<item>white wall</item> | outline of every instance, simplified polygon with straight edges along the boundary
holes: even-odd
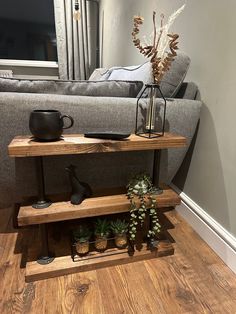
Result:
[[[200,126],[195,148],[190,167],[184,187],[184,192],[213,217],[217,221],[233,234],[236,235],[236,191],[235,187],[236,175],[236,106],[235,102],[236,80],[236,63],[235,59],[236,43],[235,37],[236,21],[235,15],[236,9],[236,1],[232,0],[223,1],[217,0],[187,0],[186,9],[176,21],[173,29],[180,34],[180,47],[190,56],[192,61],[187,78],[198,84],[204,104],[202,110]],[[142,57],[131,44],[132,16],[139,13],[145,17],[144,31],[148,32],[150,28],[153,9],[159,8],[157,12],[166,14],[167,16],[183,4],[183,0],[102,0],[102,10],[104,10],[104,41],[103,62],[104,66],[136,64],[143,61]]]
[[[133,23],[133,15],[141,14],[145,19],[145,23],[143,26],[144,31],[143,34],[149,34],[152,30],[152,14],[153,10],[159,11],[157,8],[157,1],[151,0],[121,0],[117,1],[113,0],[101,0],[100,10],[101,16],[104,11],[104,25],[103,60],[103,66],[108,67],[115,65],[127,65],[140,63],[144,60],[143,56],[139,54],[133,44],[131,35]],[[160,5],[161,8],[161,1],[158,1]]]

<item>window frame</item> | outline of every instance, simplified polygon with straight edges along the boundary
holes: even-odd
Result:
[[[38,60],[18,59],[18,55],[16,59],[0,58],[0,68],[12,67],[19,68],[39,68],[58,69],[58,60],[52,61],[42,60]],[[56,34],[55,15],[55,13],[51,16],[53,17],[53,22],[55,29],[55,36]],[[34,20],[23,20],[25,19],[19,21],[24,22],[29,22],[33,24]],[[2,14],[1,19],[6,20],[10,19],[4,15],[3,16]],[[51,0],[52,4],[52,8],[54,5],[54,0]],[[18,20],[13,18],[13,22]],[[40,23],[41,22],[37,21],[36,24]],[[55,12],[55,9],[53,8],[53,11]],[[57,42],[56,45],[57,47]]]
[[[6,59],[0,59],[0,66],[19,67],[30,67],[49,68],[54,68],[58,69],[58,62],[56,61],[49,61],[31,60],[24,60]]]

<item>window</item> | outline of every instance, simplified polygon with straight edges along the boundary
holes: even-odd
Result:
[[[0,0],[0,59],[23,60],[57,61],[56,37],[55,30],[53,0]]]

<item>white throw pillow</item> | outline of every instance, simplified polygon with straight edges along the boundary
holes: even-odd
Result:
[[[101,80],[127,80],[131,81],[134,80],[143,81],[144,84],[147,84],[152,83],[153,80],[152,75],[152,71],[151,64],[149,61],[137,66],[117,67],[113,67],[101,77]]]
[[[151,63],[148,61],[143,64],[137,66],[117,67],[113,67],[108,70],[100,79],[101,80],[124,80],[131,81],[135,80],[142,81],[144,84],[143,88],[140,92],[137,97],[139,97],[145,87],[145,84],[149,84],[153,82],[152,72],[152,68]],[[143,94],[142,97],[145,97],[148,96]]]

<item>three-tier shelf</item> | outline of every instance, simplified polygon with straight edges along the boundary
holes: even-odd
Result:
[[[111,140],[88,138],[78,134],[64,135],[61,140],[53,142],[35,142],[31,136],[16,136],[8,146],[9,156],[17,158],[21,158],[34,157],[38,181],[38,194],[37,201],[33,204],[21,204],[17,205],[17,222],[20,227],[25,227],[33,225],[39,225],[40,237],[36,236],[34,238],[32,247],[28,250],[28,255],[26,267],[26,281],[33,281],[97,268],[126,263],[173,254],[174,250],[172,243],[168,239],[160,240],[155,250],[150,250],[144,245],[142,250],[135,250],[132,255],[127,249],[109,249],[103,253],[93,252],[88,256],[79,258],[76,262],[72,260],[68,236],[65,232],[57,243],[48,235],[47,228],[55,222],[71,221],[84,218],[115,214],[117,215],[129,212],[130,205],[125,193],[125,188],[108,189],[99,193],[94,193],[93,197],[85,199],[80,205],[72,205],[69,200],[53,201],[53,197],[50,196],[52,203],[48,203],[45,191],[43,163],[43,157],[50,156],[76,154],[109,153],[133,151],[153,150],[154,154],[153,171],[153,178],[155,186],[160,188],[164,191],[156,196],[160,216],[164,216],[162,208],[174,207],[180,203],[180,198],[170,187],[159,184],[159,170],[161,149],[178,148],[186,146],[186,138],[176,134],[165,133],[164,136],[151,139],[137,136],[133,134],[127,139],[121,140]]]

